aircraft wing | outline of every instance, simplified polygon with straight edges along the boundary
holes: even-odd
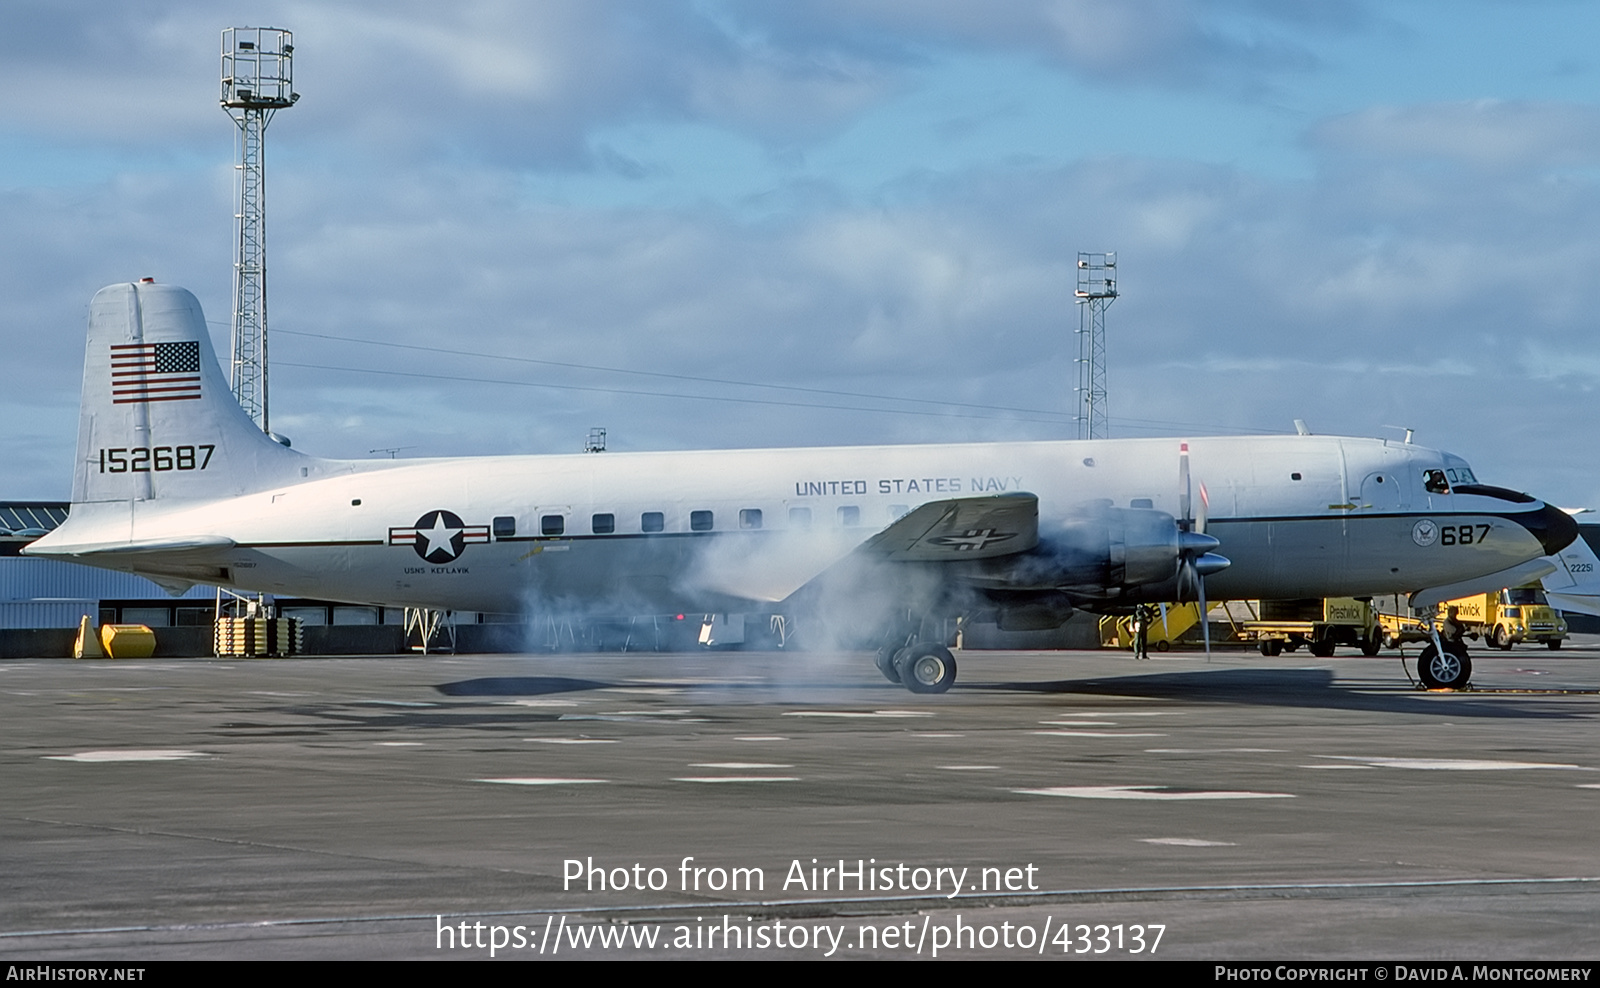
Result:
[[[864,543],[859,551],[892,562],[929,562],[988,559],[1028,551],[1038,544],[1038,496],[1018,491],[1011,494],[938,500],[919,506]]]

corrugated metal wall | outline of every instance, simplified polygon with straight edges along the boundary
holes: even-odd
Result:
[[[92,622],[98,622],[98,599],[67,600],[0,602],[0,629],[46,629],[77,628],[83,616],[89,616]]]
[[[166,591],[143,577],[85,566],[60,560],[18,556],[0,558],[0,603],[46,600],[87,600],[146,599],[154,601],[174,600]],[[214,587],[193,587],[179,599],[214,600]],[[26,627],[30,625],[0,624],[0,627]]]

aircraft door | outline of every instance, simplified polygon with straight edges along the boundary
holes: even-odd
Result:
[[[1361,510],[1378,512],[1400,510],[1409,506],[1409,493],[1404,470],[1380,470],[1368,474],[1361,483],[1359,503]]]

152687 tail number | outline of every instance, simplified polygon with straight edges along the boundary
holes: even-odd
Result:
[[[207,468],[215,449],[215,444],[119,448],[101,448],[99,452],[99,473],[154,472],[202,470]]]

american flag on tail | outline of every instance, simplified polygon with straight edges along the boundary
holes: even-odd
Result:
[[[110,349],[111,375],[111,396],[114,404],[197,399],[201,398],[200,343],[192,340],[149,344],[111,344]]]

